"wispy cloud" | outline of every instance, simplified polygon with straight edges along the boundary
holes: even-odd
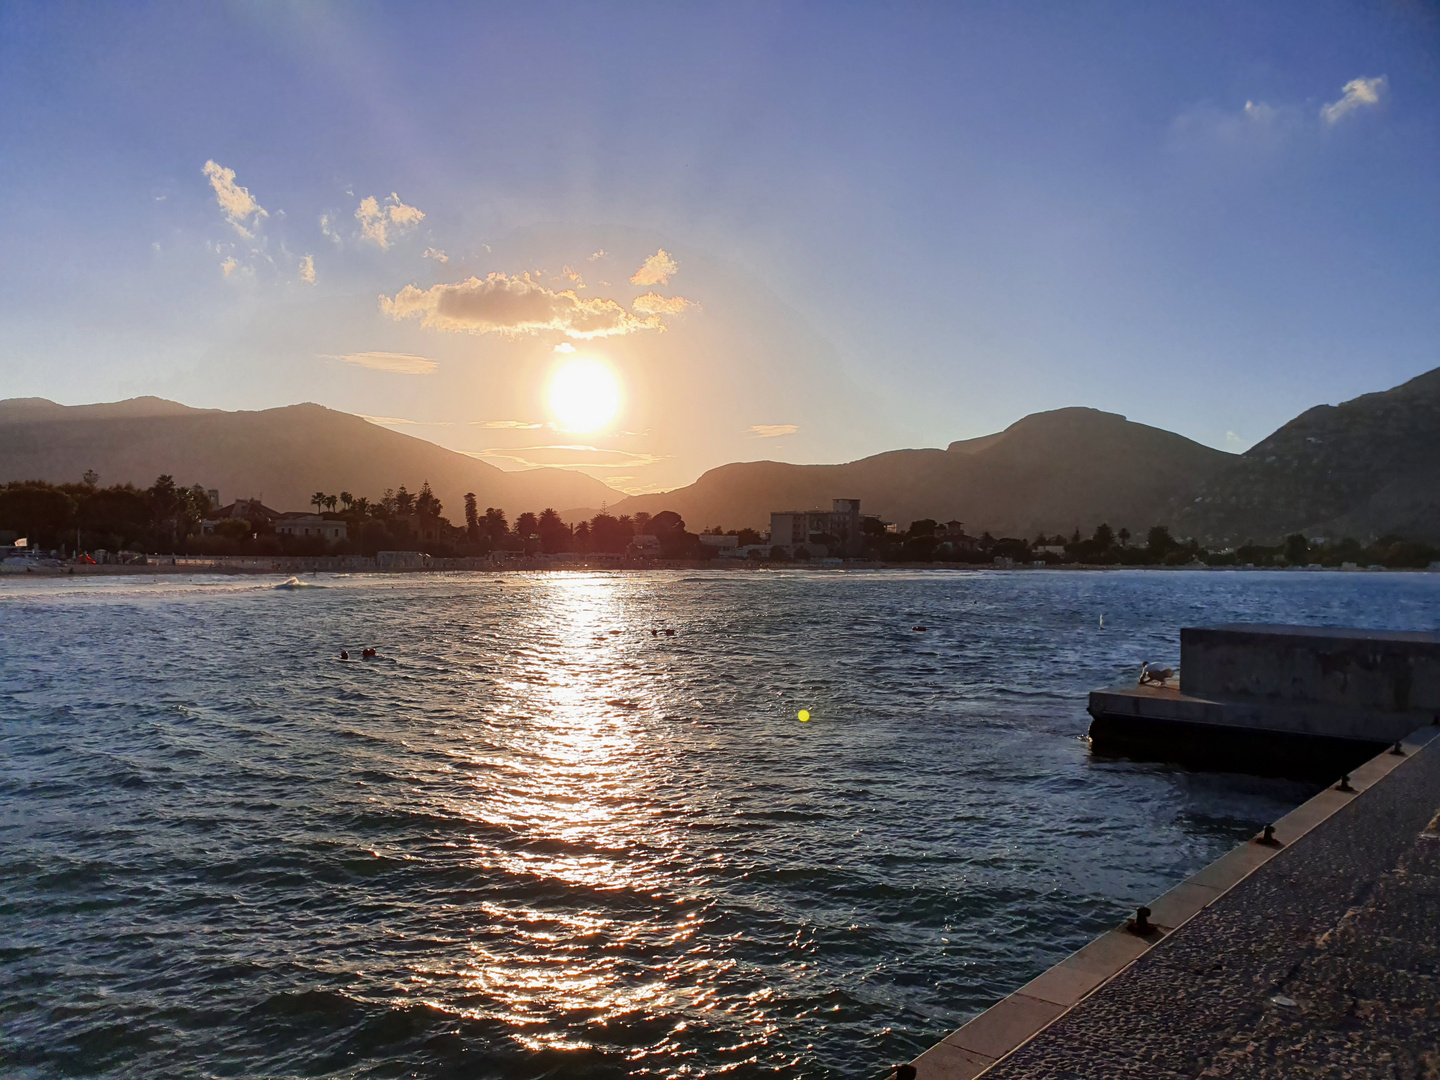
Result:
[[[697,306],[694,302],[679,296],[667,298],[660,296],[652,291],[636,298],[632,303],[632,310],[643,315],[678,315],[690,307]]]
[[[392,193],[382,205],[373,195],[365,197],[355,212],[355,218],[360,222],[363,238],[374,241],[382,250],[390,247],[390,234],[392,230],[398,233],[412,228],[425,218],[425,214],[417,208],[403,203],[397,193]]]
[[[662,247],[657,253],[646,258],[640,268],[629,278],[632,284],[646,286],[658,284],[668,284],[669,277],[678,271],[678,265]]]
[[[475,425],[493,429],[512,429],[531,430],[541,428],[543,424],[514,420],[501,420],[473,421]]]
[[[372,351],[342,355],[335,357],[346,363],[370,369],[401,374],[416,375],[428,375],[434,373],[439,366],[437,362],[418,355],[381,351]]]
[[[1342,89],[1342,96],[1338,101],[1324,105],[1320,111],[1320,117],[1326,124],[1334,124],[1348,115],[1361,109],[1378,106],[1388,87],[1388,81],[1385,75],[1372,78],[1357,78],[1346,83]]]
[[[577,289],[585,289],[586,287],[581,274],[572,266],[567,265],[562,268],[562,276],[573,283]]]
[[[331,239],[334,244],[339,245],[343,242],[338,229],[336,228],[334,218],[328,214],[321,214],[319,220],[319,224],[322,234]]]
[[[445,427],[454,426],[449,422],[436,422],[418,421],[411,419],[395,417],[377,416],[362,414],[356,414],[368,422],[381,426],[426,426]]]
[[[799,430],[796,424],[780,424],[778,425],[753,425],[748,429],[756,438],[774,438],[794,434]]]
[[[207,160],[201,172],[208,178],[217,198],[217,202],[231,224],[241,236],[248,238],[254,236],[248,225],[252,220],[256,223],[262,218],[268,217],[267,213],[252,196],[248,189],[235,183],[236,171],[221,166],[212,160]]]
[[[430,246],[423,253],[422,257],[429,259],[433,259],[442,264],[449,262],[449,256],[443,251]]]
[[[313,257],[307,254],[301,260],[299,266],[299,275],[301,280],[307,284],[314,285],[316,281],[316,274]]]
[[[607,253],[603,248],[594,252],[587,257],[587,261],[594,262],[605,256]]]
[[[495,447],[461,452],[479,459],[497,459],[511,461],[525,467],[580,468],[637,468],[662,462],[664,457],[648,454],[601,448],[587,445],[562,445],[519,447]]]
[[[553,291],[527,273],[514,277],[494,272],[484,279],[474,277],[452,284],[440,284],[424,290],[410,284],[392,297],[380,296],[380,309],[398,320],[418,317],[426,327],[452,332],[495,333],[512,336],[557,331],[571,338],[586,339],[625,334],[647,329],[663,329],[659,315],[640,319],[611,299],[582,299],[573,291]]]
[[[238,263],[234,256],[227,256],[220,265],[224,277],[229,278],[236,269],[238,265]]]

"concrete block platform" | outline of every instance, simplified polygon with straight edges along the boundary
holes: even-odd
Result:
[[[1260,836],[1227,854],[1149,904],[1148,926],[1129,925],[1110,931],[944,1038],[912,1063],[920,1080],[1085,1080],[1089,1078],[1272,1077],[1303,1075],[1386,1077],[1440,1075],[1440,782],[1440,727],[1427,726],[1354,770],[1345,785],[1324,791],[1275,823],[1272,837]]]
[[[1088,705],[1092,746],[1097,753],[1179,761],[1190,766],[1331,780],[1440,715],[1440,634],[1238,624],[1182,629],[1179,687],[1146,685],[1091,692]]]

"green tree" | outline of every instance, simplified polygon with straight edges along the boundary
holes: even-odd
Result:
[[[440,501],[433,493],[427,479],[422,483],[422,488],[415,500],[415,512],[421,515],[439,517],[442,511],[442,505]]]
[[[571,531],[553,508],[546,508],[540,515],[537,521],[536,531],[540,538],[543,551],[552,554],[569,550],[572,538]]]
[[[395,513],[402,515],[410,515],[416,511],[416,497],[402,484],[393,496]]]
[[[1097,546],[1102,550],[1107,549],[1113,545],[1115,537],[1111,527],[1106,523],[1101,523],[1096,529],[1093,535],[1093,540]]]
[[[1286,561],[1292,565],[1306,565],[1309,560],[1309,544],[1304,534],[1296,533],[1286,537],[1283,551]]]
[[[464,497],[465,514],[467,537],[472,544],[480,542],[480,530],[476,495],[472,492],[467,492]]]
[[[487,506],[484,521],[484,530],[492,544],[500,545],[509,533],[509,525],[503,509]]]
[[[1147,536],[1147,547],[1151,556],[1158,560],[1163,561],[1167,555],[1174,551],[1180,546],[1170,534],[1168,527],[1161,525],[1156,525],[1149,529]]]

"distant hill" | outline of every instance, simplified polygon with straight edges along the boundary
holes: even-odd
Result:
[[[1320,405],[1289,422],[1217,473],[1176,520],[1177,529],[1221,543],[1273,542],[1292,532],[1365,540],[1392,533],[1416,540],[1440,541],[1440,371],[1440,367],[1387,391],[1368,394],[1336,406]]]
[[[105,484],[130,482],[147,487],[159,474],[171,474],[179,484],[219,489],[223,501],[254,496],[281,510],[304,509],[316,489],[378,499],[384,490],[405,485],[413,491],[428,479],[452,521],[463,521],[463,494],[474,491],[482,511],[487,505],[500,506],[512,516],[525,510],[595,505],[619,500],[621,494],[585,474],[555,468],[510,473],[421,439],[379,427],[359,417],[309,403],[249,413],[197,409],[150,396],[109,404],[66,406],[35,398],[0,400],[0,481],[36,479],[72,483],[92,468]]]
[[[842,465],[792,465],[767,461],[726,465],[703,474],[693,485],[663,494],[634,496],[612,507],[612,513],[678,511],[691,528],[768,526],[771,510],[829,507],[831,498],[860,498],[864,510],[905,526],[917,518],[960,519],[971,533],[1033,537],[1037,532],[1069,534],[1077,526],[1087,533],[1102,521],[1138,532],[1174,516],[1202,485],[1226,467],[1233,456],[1175,434],[1126,420],[1123,416],[1087,408],[1068,408],[1027,416],[1001,432],[937,449],[896,450]]]

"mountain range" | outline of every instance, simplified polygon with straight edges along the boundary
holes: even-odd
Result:
[[[149,483],[161,473],[222,490],[222,497],[256,496],[282,509],[303,507],[316,489],[378,497],[384,489],[428,481],[457,521],[465,491],[512,514],[554,506],[571,520],[607,503],[613,514],[675,510],[694,528],[768,527],[770,511],[828,507],[832,498],[859,498],[864,510],[905,526],[914,519],[961,520],[970,533],[1018,536],[1087,533],[1102,522],[1140,534],[1157,523],[1212,545],[1275,541],[1292,532],[1367,540],[1386,534],[1440,541],[1440,372],[1440,367],[1392,389],[1308,410],[1239,456],[1098,409],[1068,408],[1028,415],[1002,431],[938,448],[895,450],[840,465],[798,465],[769,461],[733,463],[707,471],[694,483],[668,492],[628,497],[579,472],[555,469],[509,472],[354,416],[308,404],[256,412],[201,410],[155,398],[69,408],[36,398],[0,402],[0,479],[73,481],[92,468],[107,482]]]
[[[305,509],[314,491],[341,492],[378,499],[385,489],[406,486],[413,491],[428,480],[452,520],[463,520],[463,494],[475,492],[480,509],[593,505],[620,500],[622,494],[587,475],[557,468],[509,472],[426,441],[378,426],[360,417],[308,403],[254,412],[198,409],[151,396],[108,404],[64,406],[39,398],[0,400],[0,481],[40,479],[58,483],[78,481],[88,468],[99,474],[101,484],[130,483],[147,487],[161,474],[171,475],[179,484],[220,490],[222,502],[253,496],[280,510]]]
[[[935,449],[896,450],[842,465],[794,465],[768,461],[726,465],[706,472],[694,484],[662,494],[631,497],[611,508],[617,513],[674,509],[694,527],[768,525],[768,510],[827,507],[832,497],[860,498],[863,509],[904,526],[916,518],[959,519],[971,533],[1033,537],[1039,533],[1089,532],[1102,522],[1140,534],[1156,523],[1211,545],[1276,542],[1291,533],[1367,540],[1390,534],[1434,542],[1440,539],[1440,372],[1439,367],[1392,389],[1306,411],[1242,454],[1226,453],[1116,415],[1084,407],[1027,415],[1001,432]]]

